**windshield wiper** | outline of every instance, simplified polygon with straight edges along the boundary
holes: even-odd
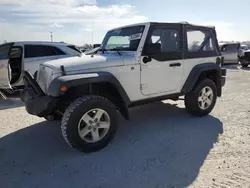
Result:
[[[101,51],[104,55],[104,51],[108,51],[105,49],[100,49],[102,48],[98,49],[98,51]]]
[[[119,48],[115,47],[117,48],[105,49],[100,49],[97,51],[101,51],[104,55],[104,51],[116,51],[121,57],[121,54],[119,50]]]
[[[121,54],[119,50],[119,48],[115,47],[117,48],[108,49],[111,51],[116,51],[118,54],[119,55],[121,56]]]

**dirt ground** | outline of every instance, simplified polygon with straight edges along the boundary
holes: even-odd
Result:
[[[27,114],[19,99],[0,100],[0,180],[0,188],[112,188],[176,188],[193,187],[191,188],[230,187],[235,188],[239,187],[246,188],[250,187],[250,68],[245,69],[235,66],[228,66],[228,73],[226,85],[223,89],[223,97],[218,99],[215,109],[209,116],[201,118],[193,118],[186,112],[182,101],[167,103],[157,103],[135,108],[130,110],[131,119],[129,122],[122,119],[116,138],[109,146],[100,152],[89,154],[78,153],[68,147],[61,136],[60,127],[60,122],[47,122],[42,119]]]

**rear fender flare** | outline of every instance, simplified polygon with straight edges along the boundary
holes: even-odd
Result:
[[[216,72],[216,83],[217,89],[221,89],[221,80],[220,80],[222,76],[221,69],[221,67],[215,63],[213,63],[207,62],[209,63],[205,63],[194,66],[188,77],[183,87],[182,88],[181,92],[185,94],[191,92],[199,78],[202,73],[208,71],[215,70]]]

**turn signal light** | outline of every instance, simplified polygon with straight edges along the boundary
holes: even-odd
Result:
[[[61,91],[65,92],[68,88],[64,85],[63,84],[60,88]]]

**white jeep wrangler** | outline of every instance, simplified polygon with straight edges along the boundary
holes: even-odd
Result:
[[[187,111],[196,116],[204,116],[210,113],[215,105],[217,97],[220,97],[225,83],[226,70],[221,68],[221,58],[215,28],[193,25],[186,23],[141,23],[115,29],[108,31],[97,53],[90,55],[86,55],[47,62],[41,65],[36,79],[29,72],[24,73],[24,81],[26,88],[21,95],[21,99],[25,102],[27,112],[49,120],[56,119],[62,119],[61,128],[64,139],[74,149],[85,152],[93,152],[101,149],[108,145],[115,135],[118,124],[118,111],[124,118],[129,119],[128,108],[138,105],[166,99],[178,100],[179,96],[185,96],[185,104]]]

